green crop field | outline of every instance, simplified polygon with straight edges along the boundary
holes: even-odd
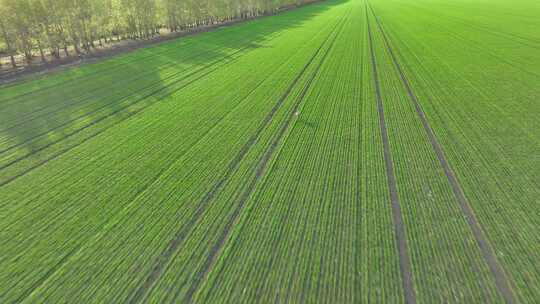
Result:
[[[96,62],[0,86],[0,303],[402,303],[539,303],[540,292],[540,2],[533,0],[327,0],[276,15],[158,44]]]

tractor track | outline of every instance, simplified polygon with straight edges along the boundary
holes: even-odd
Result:
[[[84,245],[78,245],[72,250],[50,270],[29,289],[20,296],[17,302],[21,302],[46,282],[48,278],[52,276],[59,269],[68,262],[68,260],[82,249]],[[188,150],[172,160],[171,162],[159,170],[157,174],[147,183],[133,195],[133,197],[122,209],[126,209],[130,207],[137,198],[153,185],[184,155],[190,150]],[[224,118],[234,111],[238,107],[256,90],[265,82],[268,77],[266,77],[257,84],[245,97],[241,99],[235,107],[229,111],[201,136],[193,146],[197,144],[201,141],[222,122]],[[116,226],[120,225],[121,219],[119,219],[111,223],[111,221],[106,221],[103,227],[94,233],[90,238],[94,237],[99,232],[109,227],[113,230]],[[135,207],[134,210],[138,210],[144,207],[144,203]]]
[[[368,9],[366,0],[366,18],[372,70],[373,80],[375,88],[375,92],[377,103],[377,108],[379,119],[379,123],[383,146],[384,158],[388,185],[392,208],[392,213],[394,225],[394,229],[398,250],[401,279],[405,298],[405,302],[409,304],[416,303],[416,297],[410,260],[405,228],[401,208],[397,187],[397,183],[394,169],[393,162],[386,123],[379,79],[374,48],[373,47],[373,40],[369,17]]]
[[[78,252],[82,245],[78,245],[65,254],[63,258],[59,261],[42,276],[28,289],[16,299],[13,303],[20,303],[32,295],[32,293],[45,283],[48,278],[62,267],[72,256]]]
[[[387,50],[398,73],[410,99],[413,103],[417,114],[427,134],[432,147],[437,157],[463,213],[466,220],[471,230],[484,259],[488,266],[494,278],[498,290],[507,303],[517,303],[511,287],[511,284],[507,277],[482,229],[466,196],[455,174],[445,156],[444,152],[433,131],[405,73],[399,62],[388,37],[385,32],[371,5],[367,4],[369,7],[384,41]]]
[[[256,168],[255,175],[245,190],[239,198],[237,205],[219,237],[217,243],[212,247],[202,268],[196,275],[191,285],[182,301],[184,303],[193,303],[193,297],[214,267],[217,258],[221,253],[225,244],[230,237],[234,226],[238,221],[243,210],[248,200],[251,196],[257,184],[265,174],[268,165],[279,145],[294,119],[297,111],[300,107],[306,95],[319,71],[333,47],[348,16],[348,14],[342,21],[341,28],[337,31],[338,23],[325,42],[321,46],[315,55],[316,56],[329,39],[333,32],[336,32],[326,51],[296,101],[286,120],[281,126],[276,137],[272,141],[269,148],[259,161]]]
[[[151,272],[129,300],[130,303],[138,303],[144,301],[154,287],[156,281],[160,279],[161,275],[165,272],[170,261],[181,246],[189,233],[200,219],[203,215],[212,199],[217,195],[240,165],[242,161],[260,136],[268,127],[277,112],[291,93],[296,85],[320,52],[326,41],[330,39],[331,33],[325,40],[291,83],[287,89],[263,120],[261,124],[252,136],[248,140],[229,164],[225,173],[213,186],[200,201],[197,209],[189,221],[176,232],[175,236],[166,249],[155,262]]]

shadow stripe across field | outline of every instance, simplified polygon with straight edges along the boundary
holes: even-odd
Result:
[[[21,142],[17,143],[2,150],[0,150],[0,154],[8,152],[16,148],[25,146],[34,140],[49,134],[54,131],[61,130],[65,127],[68,127],[74,123],[101,111],[110,107],[109,102],[99,107],[83,114],[66,121],[57,126],[32,136]],[[116,103],[121,103],[138,94],[146,91],[160,85],[164,81],[171,80],[185,72],[189,72],[189,68],[181,70],[166,77],[157,82],[151,83],[143,87],[124,95],[117,99]],[[139,101],[151,96],[147,95],[137,98],[133,103],[129,103],[117,110],[121,111],[128,108],[132,105],[137,104]],[[171,85],[175,84],[192,76],[200,70],[196,70],[195,72],[191,72],[175,81]],[[22,125],[44,116],[48,116],[52,114],[57,114],[54,112],[49,112],[20,123]],[[73,106],[78,105],[91,98],[91,96],[76,103],[68,105]],[[20,126],[18,124],[7,129],[0,130],[0,132],[7,131]],[[136,81],[139,77],[133,79],[129,79],[129,81]],[[154,94],[159,90],[155,90],[149,94]],[[146,76],[144,73],[141,78]],[[92,121],[88,123],[91,125]],[[160,69],[156,70],[160,72]],[[107,87],[106,89],[111,89]]]
[[[125,78],[115,82],[113,86],[103,86],[86,94],[86,96],[78,96],[73,98],[77,102],[72,102],[66,105],[64,108],[62,104],[57,105],[60,109],[56,109],[36,115],[25,120],[21,120],[14,124],[6,128],[1,129],[0,132],[7,132],[13,129],[24,125],[35,120],[65,111],[66,107],[73,107],[81,105],[91,105],[98,102],[96,99],[89,103],[87,101],[92,99],[96,93],[103,91],[111,90],[112,88],[121,87],[122,85],[142,79],[154,73],[159,73],[164,70],[170,69],[181,64],[179,63],[168,63],[170,64],[160,66],[159,68],[143,73],[138,73],[136,77],[132,78]],[[3,150],[0,150],[0,154],[17,147],[25,145],[29,141],[41,136],[47,134],[73,122],[89,116],[101,110],[110,106],[109,102],[91,111],[86,112],[67,121],[55,127],[33,136],[22,142],[18,143]],[[173,78],[183,72],[190,72],[191,69],[197,68],[197,66],[185,66],[179,72],[171,73],[166,77],[135,90],[121,96],[116,100],[122,100],[141,92],[148,88],[158,85],[162,82]],[[197,59],[216,50],[211,50],[197,55],[181,59],[187,61]],[[37,110],[37,111],[47,109],[47,105]],[[24,101],[29,101],[32,99],[27,99]]]
[[[87,96],[76,96],[72,97],[78,102],[67,104],[68,108],[80,104],[88,104],[84,101],[95,97],[96,93],[105,90],[109,90],[114,87],[120,87],[122,84],[132,82],[136,80],[144,78],[151,74],[158,73],[185,62],[189,62],[220,51],[229,49],[224,46],[209,48],[204,48],[195,55],[185,57],[175,58],[176,63],[167,62],[162,64],[156,69],[143,72],[138,72],[136,77],[132,78],[124,78],[114,82],[114,86],[98,86],[98,88],[86,93]],[[1,129],[0,132],[5,132],[42,117],[65,111],[65,107],[60,107],[60,109],[56,109],[22,120],[18,120],[16,124]],[[140,58],[133,59],[129,62],[141,63],[148,57],[160,57],[169,53],[173,54],[177,50],[173,48],[167,48],[166,50]],[[248,37],[248,39],[242,39],[237,42],[247,45],[251,44],[257,47],[256,43],[260,41],[260,37]],[[85,117],[99,110],[99,108],[70,120],[69,123],[80,118]],[[182,70],[187,72],[198,67],[196,66],[185,66]],[[17,105],[33,101],[33,99],[24,99],[17,102]],[[283,34],[282,30],[275,33],[270,37],[273,39]],[[219,53],[211,59],[216,59],[228,55]],[[46,134],[51,131],[58,129],[56,126],[54,129],[50,129],[45,132],[31,138]],[[37,111],[50,108],[48,104],[37,109]],[[11,104],[5,106],[0,100],[0,109],[11,106]],[[131,93],[121,97],[121,99],[126,98],[132,95]],[[0,151],[2,153],[14,147],[10,147]],[[25,96],[25,94],[14,96],[13,98]],[[26,143],[26,141],[15,145],[20,146]],[[202,48],[203,43],[199,43],[197,47]],[[156,84],[151,82],[147,87]],[[109,104],[105,104],[102,108],[106,108]],[[166,78],[159,81],[161,82],[169,78],[170,76]],[[53,104],[57,107],[63,105]],[[99,71],[95,73],[103,74]],[[65,82],[60,84],[65,86]],[[89,104],[95,103],[95,102],[87,103]],[[177,75],[177,72],[172,75]],[[141,90],[136,90],[134,93]]]
[[[55,265],[55,267],[48,272],[35,284],[27,291],[22,294],[24,295],[20,297],[18,302],[23,300],[32,294],[33,291],[37,289],[45,283],[47,279],[53,275],[56,271],[62,267],[62,265],[66,264],[70,258],[84,247],[80,245],[74,249],[69,252],[60,262]],[[164,175],[177,160],[177,157],[168,164],[162,167],[156,175],[143,187],[136,192],[130,202],[125,208],[131,207],[135,209],[139,209],[144,207],[143,204],[136,206],[131,206],[134,201],[143,193],[149,188],[162,176]],[[238,102],[238,104],[227,112],[220,120],[215,122],[213,126],[207,130],[204,134],[201,135],[197,142],[192,145],[196,146],[198,142],[202,141],[205,137],[205,135],[209,133],[217,127],[224,117],[231,113],[241,105],[243,101],[249,97],[255,90],[263,84],[266,79],[271,76],[267,76],[254,87],[242,100]],[[116,222],[110,225],[114,227],[120,223]]]
[[[118,58],[111,57],[111,62],[108,62],[107,66],[83,75],[77,75],[64,81],[32,90],[4,99],[0,99],[0,109],[3,105],[2,102],[6,102],[50,89],[64,86],[69,83],[75,81],[80,81],[102,73],[116,69],[123,66],[142,61],[149,58],[175,52],[174,48],[165,47],[174,40],[189,37],[191,38],[199,34],[210,32],[216,32],[221,29],[230,28],[236,25],[244,26],[235,29],[240,31],[245,30],[245,25],[266,19],[277,15],[263,15],[250,19],[235,21],[230,23],[221,24],[206,30],[199,31],[187,32],[180,36],[150,44],[145,46],[141,46],[128,50],[119,56],[126,55],[125,58],[118,57]],[[3,86],[5,88],[19,85],[23,83],[35,80],[31,78],[24,79],[19,82],[9,83]],[[141,57],[132,55],[138,52],[145,52],[149,50],[149,54]],[[287,10],[279,14],[295,13]],[[217,47],[215,50],[221,49],[223,47]],[[287,18],[291,18],[290,14]],[[257,42],[257,39],[252,40]],[[62,70],[57,72],[64,72]],[[315,4],[315,2],[309,4]],[[281,35],[282,33],[277,34]]]
[[[116,110],[72,132],[65,136],[42,147],[16,159],[4,165],[0,166],[0,172],[15,164],[32,156],[55,144],[75,135],[80,132],[93,126],[106,119],[111,117],[148,98],[186,79],[212,67],[220,62],[230,58],[234,55],[240,53],[249,48],[249,46],[236,51],[235,53],[221,59],[216,62],[213,62],[168,85],[162,87],[140,98],[136,101],[126,106]],[[78,143],[63,149],[59,152],[49,157],[35,165],[30,167],[15,175],[10,177],[3,181],[0,181],[0,187],[4,186],[12,182],[18,178],[47,163],[47,162],[56,158],[89,140],[103,133],[112,127],[142,112],[149,107],[163,99],[158,97],[158,99],[132,112],[129,112],[126,116],[115,122],[111,125],[83,139]],[[223,66],[219,66],[205,72],[176,89],[172,92],[169,95],[183,89],[218,69]],[[225,63],[228,64],[237,60],[239,58],[233,58]]]

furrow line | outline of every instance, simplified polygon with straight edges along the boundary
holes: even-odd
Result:
[[[298,97],[296,102],[287,119],[281,126],[276,137],[271,142],[270,146],[257,165],[254,178],[250,182],[246,189],[239,198],[238,203],[231,216],[225,226],[216,244],[212,247],[206,260],[200,272],[195,277],[194,281],[188,290],[182,301],[184,303],[193,303],[193,297],[198,290],[200,286],[206,279],[215,264],[217,258],[221,253],[224,245],[230,237],[233,227],[238,221],[241,213],[248,200],[255,189],[256,184],[260,181],[262,177],[266,172],[267,167],[277,148],[289,127],[294,120],[296,113],[300,106],[319,71],[333,47],[347,18],[346,16],[341,23],[341,29],[336,31],[337,25],[327,39],[321,46],[317,52],[319,52],[329,39],[332,33],[336,32],[330,44],[310,78]]]
[[[101,111],[111,105],[108,103],[102,106],[95,109],[91,111],[78,116],[71,119],[57,126],[35,135],[30,137],[23,141],[8,147],[2,150],[0,150],[0,154],[5,153],[17,148],[22,147],[37,139],[57,130],[60,130],[64,127],[68,126],[73,123],[83,119]],[[119,98],[120,102],[121,102],[137,94],[145,91],[151,89],[159,83],[156,82],[143,87],[131,92],[130,93]],[[121,111],[135,104],[139,101],[148,97],[148,95],[144,95],[143,97],[140,97],[133,102],[126,105],[118,110]],[[174,78],[186,70],[175,73],[166,77],[161,81],[166,81]],[[177,83],[190,77],[197,72],[193,72],[175,81],[173,84]],[[15,126],[8,129],[2,130],[0,132],[9,131],[18,126]],[[153,92],[158,92],[155,89],[150,95],[154,94]],[[65,138],[60,138],[59,141],[63,140]],[[23,124],[27,122],[21,123]],[[0,170],[2,169],[0,166]]]
[[[405,302],[411,304],[416,302],[416,295],[414,287],[413,278],[409,256],[405,228],[397,188],[397,183],[393,163],[385,119],[384,109],[377,67],[372,34],[369,18],[368,9],[366,0],[366,16],[369,44],[373,79],[375,87],[375,91],[377,102],[377,109],[379,117],[379,123],[383,146],[385,166],[392,207],[392,213],[394,224],[394,228],[398,249],[401,278],[405,297]]]
[[[317,56],[324,45],[331,35],[329,35],[306,64],[295,78],[291,84],[266,116],[256,131],[248,140],[229,164],[225,173],[213,186],[198,203],[197,208],[190,220],[177,231],[174,238],[170,243],[166,250],[157,259],[151,272],[144,282],[129,301],[131,303],[138,303],[145,300],[145,299],[152,289],[155,283],[159,279],[166,269],[169,262],[180,247],[188,234],[203,215],[208,205],[219,192],[232,175],[240,165],[242,161],[260,136],[270,123],[277,112],[281,107],[296,85]]]
[[[432,147],[435,152],[438,159],[456,198],[459,202],[461,208],[466,220],[469,225],[484,258],[495,280],[496,285],[499,291],[507,303],[515,303],[516,300],[511,287],[511,284],[507,277],[482,229],[466,196],[455,174],[446,158],[442,147],[439,143],[421,107],[417,97],[398,60],[387,36],[371,5],[369,5],[371,11],[380,32],[383,38],[385,45],[410,99],[413,103],[417,114],[427,134]]]

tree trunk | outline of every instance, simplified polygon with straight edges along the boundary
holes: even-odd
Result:
[[[38,38],[37,43],[38,43],[38,47],[40,54],[41,60],[44,64],[46,61],[45,56],[41,43],[41,42]]]
[[[13,54],[10,54],[10,57],[11,63],[13,67],[13,68],[17,68],[16,62]]]
[[[44,63],[46,63],[46,60],[45,55],[42,49],[43,48],[39,48],[41,61]]]
[[[51,55],[55,58],[58,59],[60,59],[60,51],[58,47],[55,47],[53,50]]]
[[[31,51],[25,50],[25,57],[28,64],[30,64],[31,63],[33,59]]]
[[[5,42],[7,47],[7,49],[10,55],[10,58],[13,68],[15,68],[17,67],[15,59],[13,54],[14,52],[14,50],[12,50],[10,41],[9,36],[5,27],[4,28],[4,23],[0,22],[0,26],[2,30],[2,34],[4,37]]]

